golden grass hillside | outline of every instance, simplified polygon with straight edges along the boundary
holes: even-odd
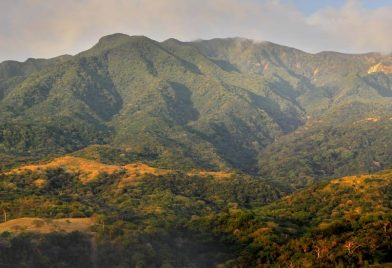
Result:
[[[370,67],[368,70],[368,74],[380,72],[387,74],[391,74],[392,72],[392,66],[388,65],[385,65],[381,63],[379,63],[375,65]]]
[[[75,173],[79,173],[81,181],[85,183],[95,179],[101,173],[112,174],[119,171],[125,171],[126,173],[119,183],[119,186],[123,186],[134,182],[145,175],[149,174],[157,176],[161,176],[177,172],[174,170],[164,169],[153,167],[143,163],[133,163],[125,165],[115,165],[105,164],[98,161],[87,159],[81,157],[71,156],[65,156],[56,158],[48,162],[24,165],[7,172],[11,173],[37,172],[38,173],[43,172],[48,169],[62,168],[69,172]],[[222,171],[199,171],[195,170],[186,174],[189,176],[200,176],[204,177],[211,176],[217,179],[226,179],[232,176],[233,173]],[[45,183],[44,179],[40,179],[36,181],[36,186],[44,185]]]
[[[361,219],[365,220],[370,217],[377,218],[381,218],[392,213],[390,205],[390,200],[392,185],[392,170],[388,170],[382,172],[371,174],[344,177],[332,180],[324,185],[323,184],[297,192],[283,198],[277,202],[267,206],[268,213],[275,215],[284,215],[287,217],[293,217],[293,213],[298,216],[298,211],[306,215],[321,219],[320,224],[321,229],[338,220],[344,219],[348,221],[355,219]]]
[[[379,172],[374,174],[370,174],[353,176],[348,176],[341,178],[332,180],[328,185],[324,187],[323,191],[332,191],[337,188],[347,187],[353,189],[355,192],[364,193],[364,194],[374,192],[378,192],[379,189],[392,182],[392,170],[386,170],[388,171]]]
[[[33,164],[22,166],[18,168],[11,170],[10,173],[22,173],[28,171],[35,172],[39,172],[44,171],[48,169],[61,168],[73,173],[80,173],[80,177],[83,182],[87,182],[97,177],[101,173],[105,173],[112,174],[115,172],[120,170],[121,166],[103,164],[99,162],[78,157],[68,156],[64,156],[62,157],[56,158],[49,162],[45,163]]]
[[[19,218],[10,220],[6,222],[0,224],[0,233],[5,232],[36,232],[40,233],[63,232],[74,232],[72,231],[91,232],[91,227],[95,224],[93,218],[70,218],[54,219],[32,218],[27,218]]]

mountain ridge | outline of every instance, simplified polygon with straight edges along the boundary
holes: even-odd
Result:
[[[14,76],[4,74],[0,80],[0,113],[3,119],[0,154],[22,154],[29,159],[35,154],[39,158],[55,153],[59,154],[70,153],[94,144],[106,144],[132,151],[134,155],[151,164],[170,168],[173,164],[187,168],[202,167],[212,169],[232,168],[256,174],[258,169],[257,162],[264,149],[280,137],[304,127],[309,120],[358,121],[362,116],[346,110],[372,109],[375,117],[390,110],[390,76],[381,73],[367,74],[368,69],[382,59],[380,54],[349,55],[326,52],[311,54],[292,48],[278,45],[268,42],[258,43],[251,40],[234,38],[183,42],[171,39],[158,42],[143,36],[130,36],[122,34],[114,34],[102,38],[91,48],[74,56],[49,60],[42,71],[40,65],[30,73],[18,73]],[[40,128],[48,129],[46,136],[32,134]],[[14,135],[16,127],[24,129],[25,136]],[[46,140],[54,140],[51,145]],[[387,55],[383,61],[389,61]],[[340,116],[346,113],[350,116]]]
[[[387,54],[375,51],[372,51],[360,53],[349,53],[337,51],[327,50],[312,53],[295,47],[276,43],[271,41],[264,40],[264,41],[257,40],[244,37],[222,37],[207,39],[198,39],[191,41],[185,41],[178,39],[174,37],[168,38],[162,41],[156,41],[153,39],[143,35],[130,35],[122,33],[114,33],[102,37],[93,46],[97,45],[99,42],[103,40],[117,37],[127,39],[134,37],[137,38],[143,38],[160,43],[161,44],[170,41],[174,41],[182,43],[189,43],[189,44],[201,42],[218,41],[226,41],[230,40],[237,41],[245,41],[250,43],[263,44],[268,44],[285,48],[292,49],[308,54],[312,55],[323,54],[339,54],[349,56],[358,56],[362,55],[377,56],[391,56],[391,54]],[[19,60],[7,59],[9,60],[3,60],[0,64],[9,62],[20,63],[25,63],[34,60],[52,60],[61,57],[68,58],[79,54],[83,52],[79,52],[74,55],[68,54],[46,58],[37,58],[31,57],[21,61]]]

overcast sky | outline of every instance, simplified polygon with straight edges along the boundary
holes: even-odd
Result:
[[[227,0],[0,0],[0,61],[9,59],[24,60],[30,57],[51,57],[63,54],[74,54],[91,47],[101,36],[118,32],[134,35],[144,35],[159,41],[172,37],[185,41],[200,39],[209,39],[217,37],[243,37],[263,41],[269,41],[298,48],[310,52],[330,50],[353,53],[376,51],[387,53],[392,53],[392,0]]]

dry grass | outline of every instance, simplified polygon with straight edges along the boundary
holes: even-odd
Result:
[[[370,67],[368,70],[368,74],[380,72],[387,74],[388,74],[392,73],[392,66],[381,64],[383,63],[379,63],[375,65]]]
[[[364,119],[369,122],[376,122],[380,121],[380,118],[373,117],[369,117],[369,118]]]
[[[218,180],[222,180],[230,178],[233,174],[233,173],[222,171],[193,171],[186,174],[189,176],[200,176],[204,177],[211,176]]]
[[[384,120],[387,118],[373,117],[370,117],[366,118],[353,122],[353,124],[371,123],[376,123],[382,120]]]
[[[46,180],[42,178],[38,178],[40,179],[37,179],[34,181],[34,185],[38,187],[42,187],[45,186],[46,182]]]
[[[28,171],[37,172],[43,171],[47,169],[59,168],[63,168],[68,171],[77,173],[78,172],[82,173],[81,174],[80,178],[83,182],[87,182],[97,177],[101,173],[105,172],[106,173],[111,174],[119,170],[121,167],[114,165],[109,165],[105,164],[92,160],[77,157],[69,156],[62,157],[56,158],[50,162],[46,163],[32,165],[28,165],[20,167],[11,171],[12,172],[20,173]]]
[[[345,177],[335,180],[331,181],[331,184],[348,186],[355,187],[359,187],[359,186],[364,184],[365,180],[370,177],[372,176],[368,175],[370,176],[364,175],[360,175],[362,176],[349,176]]]
[[[95,179],[101,173],[113,174],[118,171],[122,170],[126,171],[126,175],[119,181],[119,188],[137,182],[145,175],[149,174],[157,176],[161,176],[177,172],[174,170],[164,169],[152,167],[143,163],[135,163],[124,165],[126,166],[104,164],[97,161],[73,156],[64,156],[62,157],[56,158],[49,162],[26,165],[12,170],[8,173],[21,173],[29,171],[39,173],[43,173],[46,169],[62,168],[69,172],[80,174],[80,179],[84,184]],[[221,180],[230,178],[233,174],[225,171],[199,171],[195,170],[186,174],[189,176],[200,176],[204,177],[211,176],[216,179]],[[37,179],[34,183],[36,186],[41,187],[47,182],[43,179]]]
[[[371,189],[377,189],[383,187],[388,184],[392,182],[392,170],[387,170],[385,171],[369,175],[349,176],[333,180],[329,184],[324,187],[323,191],[334,191],[333,187],[349,187],[353,188],[356,192],[367,193]]]
[[[123,167],[127,171],[127,175],[123,178],[121,180],[119,184],[120,187],[127,185],[133,184],[139,181],[143,176],[147,174],[151,174],[157,176],[161,176],[176,172],[173,170],[163,169],[151,167],[147,165],[140,163],[135,164],[129,164]],[[186,174],[189,176],[199,176],[204,177],[211,176],[217,180],[221,180],[230,178],[234,174],[229,172],[221,171],[193,171]]]
[[[31,218],[18,218],[0,224],[0,233],[8,231],[9,232],[36,232],[40,233],[63,232],[72,232],[74,231],[89,232],[92,225],[94,225],[94,221],[90,218],[71,218],[53,219]]]
[[[122,167],[127,172],[125,176],[121,179],[118,186],[121,187],[128,185],[133,184],[138,181],[145,175],[149,174],[157,176],[166,175],[175,172],[172,170],[156,168],[155,168],[142,163],[136,163],[132,164],[128,164]]]

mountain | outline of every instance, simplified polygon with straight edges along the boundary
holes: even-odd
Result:
[[[111,145],[109,150],[121,151],[122,159],[111,159],[117,163],[138,160],[167,168],[180,167],[187,169],[201,167],[216,170],[233,168],[256,174],[259,168],[258,160],[266,147],[280,137],[301,127],[309,120],[327,117],[337,120],[349,120],[346,116],[340,117],[341,110],[366,108],[361,113],[373,112],[386,114],[390,113],[390,75],[382,71],[368,74],[368,70],[378,63],[388,65],[391,57],[378,54],[350,55],[328,52],[310,54],[294,49],[266,42],[260,43],[240,38],[187,42],[170,39],[163,42],[157,42],[142,36],[129,36],[120,33],[104,37],[92,48],[75,56],[65,56],[48,60],[29,60],[24,63],[2,62],[0,111],[1,117],[0,152],[5,166],[14,165],[17,161],[36,160],[48,156],[59,155],[83,149],[100,154],[108,147],[88,149],[89,144]],[[363,115],[353,112],[348,116],[357,119]]]
[[[1,124],[0,147],[3,163],[14,164],[16,158],[23,161],[72,152],[94,144],[110,144],[112,148],[123,150],[124,162],[137,159],[165,167],[181,166],[185,168],[202,167],[214,170],[234,168],[254,173],[258,168],[257,162],[265,147],[274,142],[277,138],[302,126],[309,117],[317,118],[333,114],[335,120],[340,120],[341,110],[366,108],[362,113],[390,113],[390,75],[382,71],[367,73],[377,63],[389,64],[390,58],[378,54],[348,55],[331,52],[312,54],[266,42],[260,43],[240,38],[187,42],[170,39],[160,43],[142,36],[129,36],[120,34],[103,37],[93,48],[74,56],[65,56],[48,60],[29,60],[24,63],[8,62],[0,63],[2,96],[0,103]],[[350,117],[361,117],[355,113],[350,113]]]
[[[0,109],[3,119],[3,141],[4,153],[26,153],[46,155],[50,152],[61,153],[74,151],[90,144],[100,144],[107,143],[127,149],[137,155],[143,155],[145,160],[156,161],[161,165],[204,166],[212,168],[220,168],[226,166],[249,168],[255,163],[255,150],[263,147],[271,142],[274,136],[299,124],[299,119],[295,119],[292,126],[281,127],[279,123],[291,120],[292,113],[281,111],[279,105],[273,106],[273,102],[268,99],[264,100],[254,91],[262,91],[255,78],[225,71],[194,48],[186,44],[165,42],[159,43],[144,37],[129,37],[122,34],[102,38],[98,44],[91,49],[50,68],[34,73],[11,89],[1,100]],[[276,96],[286,107],[300,114],[299,109],[281,97]],[[27,133],[22,137],[14,132],[21,129]],[[277,113],[278,119],[274,120],[273,115],[267,113]],[[248,88],[241,88],[240,84],[249,84]],[[35,133],[44,128],[45,134]]]

